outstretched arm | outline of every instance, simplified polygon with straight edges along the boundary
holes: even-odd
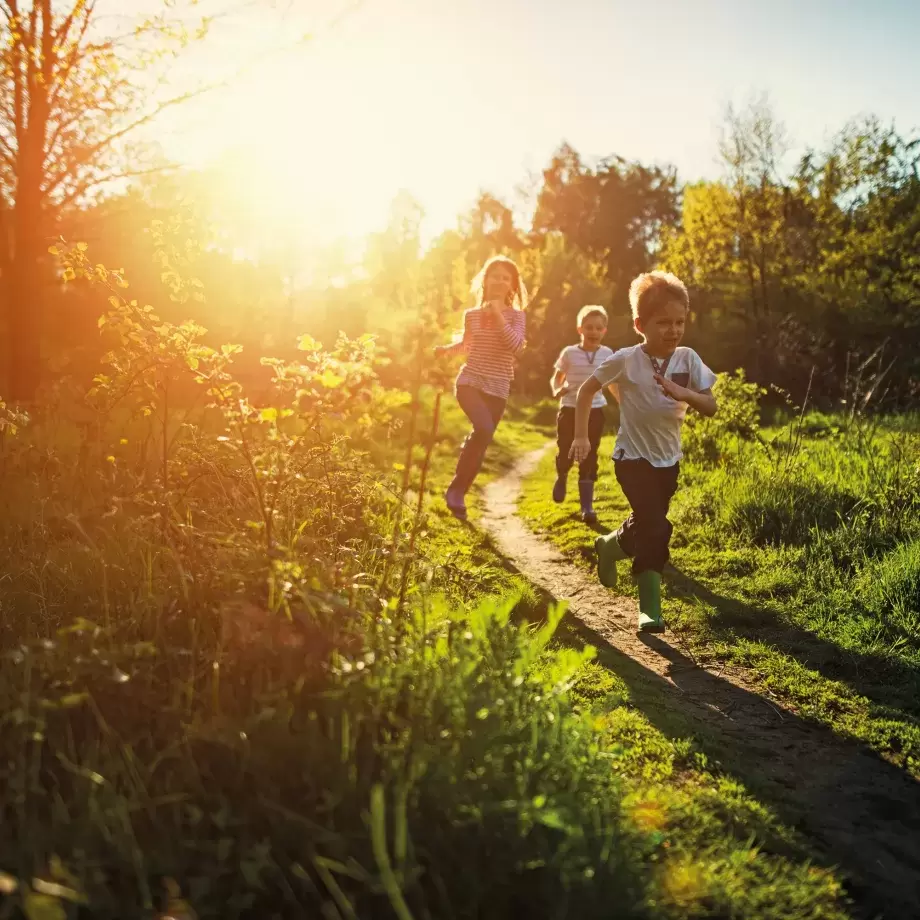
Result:
[[[469,340],[468,333],[469,322],[465,315],[463,330],[455,334],[453,342],[447,345],[439,345],[435,347],[434,352],[436,356],[448,355],[452,355],[467,349]]]

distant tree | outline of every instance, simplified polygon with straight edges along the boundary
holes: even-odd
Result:
[[[549,381],[554,363],[562,347],[577,342],[576,319],[579,309],[589,303],[604,305],[610,315],[610,330],[606,343],[614,347],[621,347],[636,340],[631,336],[628,306],[625,301],[619,301],[614,307],[611,287],[607,279],[605,265],[592,259],[559,232],[550,232],[535,239],[534,245],[523,253],[528,277],[536,290],[527,315],[527,347],[519,359],[518,388],[536,396],[549,396]]]
[[[798,179],[809,207],[810,247],[797,278],[797,287],[804,292],[840,351],[867,353],[883,345],[894,361],[893,376],[906,380],[920,374],[917,352],[920,345],[920,137],[905,138],[873,117],[847,125],[824,157],[812,157],[800,167]]]
[[[574,149],[565,143],[558,150],[544,173],[533,222],[533,231],[539,234],[558,231],[590,257],[606,266],[607,278],[621,297],[635,275],[654,266],[662,230],[677,223],[679,216],[679,192],[675,170],[629,162],[617,156],[600,161],[595,167],[588,166]]]
[[[482,192],[472,210],[460,218],[459,227],[460,233],[466,240],[466,254],[470,269],[475,273],[487,259],[496,254],[505,254],[512,257],[524,248],[525,242],[522,234],[515,225],[513,212],[505,203],[490,193]]]
[[[777,119],[768,101],[761,97],[739,112],[729,105],[719,148],[725,174],[724,183],[731,195],[731,209],[728,216],[735,238],[737,262],[748,286],[748,310],[752,328],[759,330],[770,313],[787,265],[784,234],[788,193],[782,173],[783,162],[788,150],[785,128]]]
[[[722,181],[697,183],[684,188],[681,225],[664,232],[661,262],[692,285],[694,310],[706,321],[709,350],[743,365],[756,380],[775,382],[801,392],[808,384],[812,368],[829,370],[813,388],[812,397],[837,395],[845,368],[882,349],[889,355],[890,380],[905,383],[920,370],[916,356],[920,330],[920,139],[905,139],[872,117],[845,127],[826,152],[808,151],[793,169],[784,168],[785,134],[766,103],[760,100],[740,113],[729,110],[721,145],[725,169]]]

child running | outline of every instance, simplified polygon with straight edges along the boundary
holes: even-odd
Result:
[[[555,364],[555,374],[551,381],[552,395],[560,397],[560,406],[557,418],[557,439],[558,451],[556,459],[557,478],[552,494],[554,502],[561,503],[565,499],[568,474],[573,463],[570,453],[575,431],[575,408],[579,388],[604,361],[614,353],[610,348],[600,344],[607,331],[608,319],[606,310],[602,306],[588,305],[579,310],[576,324],[581,343],[563,348]],[[579,495],[582,521],[593,525],[597,520],[593,507],[594,488],[598,469],[598,451],[605,423],[604,410],[607,401],[599,390],[592,399],[588,422],[589,454],[579,464]]]
[[[458,519],[466,520],[465,496],[479,472],[486,452],[504,412],[514,374],[515,356],[523,349],[525,337],[526,290],[516,263],[507,257],[497,256],[489,259],[472,284],[471,290],[478,302],[478,307],[465,311],[463,334],[450,345],[436,347],[435,354],[439,356],[465,350],[467,359],[456,380],[455,391],[459,405],[471,422],[472,428],[462,445],[454,477],[444,497],[448,508]]]
[[[620,423],[614,454],[615,474],[632,510],[618,532],[596,538],[598,578],[606,587],[616,587],[616,562],[630,557],[639,592],[639,631],[663,632],[660,596],[661,573],[669,557],[669,544],[673,528],[666,514],[677,487],[681,449],[681,429],[688,405],[706,417],[714,415],[718,406],[710,388],[717,378],[692,349],[682,346],[690,298],[684,284],[673,274],[657,271],[638,276],[631,284],[629,296],[636,331],[644,340],[641,344],[618,350],[583,383],[576,399],[575,434],[570,454],[579,462],[591,452],[588,421],[595,394],[608,385],[620,404]]]

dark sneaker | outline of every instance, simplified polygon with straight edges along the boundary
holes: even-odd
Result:
[[[467,511],[463,497],[458,497],[454,494],[449,489],[445,495],[445,500],[448,510],[457,518],[464,521],[467,520]]]

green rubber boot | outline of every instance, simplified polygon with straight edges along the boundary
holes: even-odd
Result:
[[[610,588],[615,588],[617,584],[617,576],[616,561],[629,558],[622,549],[614,532],[609,534],[598,536],[595,541],[595,548],[597,555],[597,570],[600,583],[604,586]]]
[[[638,631],[659,633],[665,631],[665,626],[661,613],[661,599],[660,594],[661,574],[653,571],[645,571],[637,576],[639,599],[639,611]]]

